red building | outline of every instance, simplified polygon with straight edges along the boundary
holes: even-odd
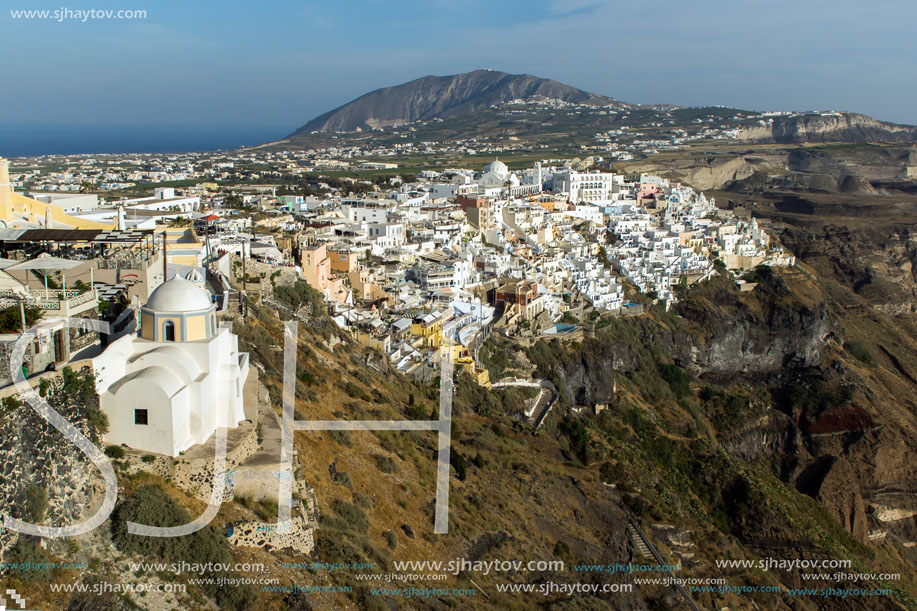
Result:
[[[529,281],[514,281],[503,284],[496,289],[495,296],[495,304],[498,305],[504,303],[508,305],[518,305],[522,307],[528,306],[532,302],[538,297],[537,287],[537,283]]]

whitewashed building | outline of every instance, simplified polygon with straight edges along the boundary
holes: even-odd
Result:
[[[127,335],[115,341],[93,361],[102,410],[109,419],[109,431],[103,439],[107,443],[170,456],[175,456],[194,445],[205,443],[219,427],[235,428],[245,418],[242,389],[249,372],[248,354],[238,352],[238,338],[227,329],[218,327],[215,309],[209,292],[188,279],[177,277],[157,287],[141,310],[141,327],[139,335]]]

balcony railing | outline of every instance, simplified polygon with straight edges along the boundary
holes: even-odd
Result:
[[[69,313],[70,311],[88,303],[98,303],[98,294],[96,290],[81,292],[76,289],[48,289],[47,291],[39,289],[39,290],[23,296],[11,290],[0,290],[0,299],[22,301],[27,305],[51,312]]]

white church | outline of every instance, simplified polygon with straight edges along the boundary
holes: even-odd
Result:
[[[218,427],[234,428],[244,419],[243,386],[249,372],[248,354],[238,352],[238,338],[227,329],[218,327],[215,306],[208,291],[201,286],[203,280],[196,271],[186,277],[177,276],[160,285],[141,309],[140,333],[121,337],[108,346],[93,362],[102,409],[109,419],[109,432],[103,437],[106,443],[175,457],[195,444],[205,443]]]

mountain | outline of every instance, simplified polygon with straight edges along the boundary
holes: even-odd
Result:
[[[596,134],[613,133],[617,149],[643,156],[647,142],[716,140],[762,144],[874,143],[917,143],[917,127],[884,122],[861,114],[846,112],[810,112],[779,114],[724,107],[681,107],[665,104],[647,105],[629,104],[529,74],[517,75],[491,70],[478,70],[450,76],[427,76],[399,85],[378,89],[315,118],[282,140],[261,145],[265,147],[299,147],[310,149],[333,147],[400,147],[428,142],[458,149],[467,138],[478,142],[482,151],[489,147],[504,147],[510,140],[517,151],[537,149],[560,155],[576,154],[596,143]],[[570,105],[549,103],[554,99]]]
[[[558,82],[529,75],[515,75],[497,71],[481,69],[472,72],[448,76],[427,76],[396,86],[377,89],[315,118],[294,132],[291,136],[314,132],[347,131],[393,126],[420,120],[451,117],[481,110],[494,105],[516,100],[557,99],[565,102],[605,106],[627,107],[615,99],[590,93]]]

